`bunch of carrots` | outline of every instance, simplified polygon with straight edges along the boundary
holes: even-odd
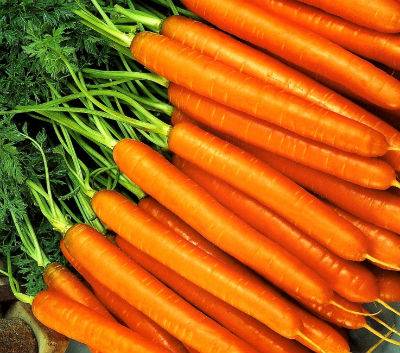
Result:
[[[79,73],[64,59],[73,83],[63,92],[54,91],[54,100],[33,106],[22,106],[1,114],[24,113],[52,124],[71,163],[76,188],[82,190],[79,205],[80,217],[65,217],[69,211],[54,204],[50,189],[37,184],[29,185],[37,203],[54,228],[64,236],[60,246],[66,258],[92,290],[61,265],[48,263],[43,275],[49,288],[32,299],[20,294],[19,299],[31,302],[35,316],[46,325],[89,346],[93,352],[248,353],[254,352],[291,353],[309,352],[342,353],[351,351],[343,329],[365,329],[389,344],[400,346],[400,341],[388,336],[399,332],[377,316],[384,309],[400,315],[391,304],[400,301],[400,205],[397,176],[400,171],[400,132],[382,117],[400,117],[400,82],[389,73],[400,68],[400,3],[396,0],[357,1],[229,0],[182,0],[184,9],[166,0],[157,0],[158,8],[130,0],[127,7],[103,8],[94,0],[99,17],[83,9],[75,12],[85,24],[105,37],[119,54],[120,71],[87,69]],[[90,176],[74,149],[74,143],[109,177],[100,177],[94,189],[86,183]],[[106,178],[116,179],[123,193],[112,189]],[[159,9],[167,6],[176,14],[167,18]],[[374,302],[376,311],[368,312],[363,305]],[[371,322],[385,329],[383,334]]]

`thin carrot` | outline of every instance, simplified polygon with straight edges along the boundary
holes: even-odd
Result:
[[[400,300],[400,274],[397,272],[381,270],[376,269],[375,271],[378,281],[380,292],[380,299],[386,302],[390,303],[399,302]]]
[[[244,0],[205,0],[201,1],[195,0],[182,0],[183,4],[192,11],[221,29],[237,36],[257,46],[261,47],[295,65],[315,73],[323,77],[340,84],[350,91],[377,105],[390,109],[396,109],[400,107],[399,99],[400,95],[400,83],[390,76],[367,61],[362,59],[327,39],[288,20],[264,10],[252,2]]]
[[[260,352],[267,353],[300,353],[306,351],[292,341],[277,334],[258,321],[216,297],[187,280],[149,256],[139,250],[121,237],[117,235],[116,242],[120,248],[136,262],[168,286],[193,305],[210,317],[215,320],[239,337],[248,342],[256,349]]]
[[[90,272],[95,278],[109,289],[115,292],[182,342],[196,349],[202,353],[217,352],[255,352],[252,348],[187,303],[173,292],[136,264],[113,244],[92,228],[85,225],[77,225],[69,229],[64,239],[65,244],[70,254]],[[130,349],[135,349],[133,345]]]
[[[167,228],[136,206],[129,200],[116,192],[108,191],[101,191],[96,194],[92,201],[93,208],[97,215],[110,229],[147,254],[178,273],[183,277],[237,308],[258,319],[277,332],[290,332],[295,333],[298,328],[298,323],[295,316],[291,315],[292,308],[289,303],[271,288],[254,275],[236,265],[223,262],[216,258],[207,254],[202,250],[183,239],[173,231]],[[285,316],[285,323],[281,322]],[[273,263],[269,267],[274,268]],[[210,229],[214,228],[210,225]]]
[[[133,351],[140,353],[151,353],[158,352],[167,353],[168,351],[143,338],[127,328],[117,323],[106,318],[102,315],[71,299],[53,290],[46,290],[39,293],[35,298],[32,305],[32,309],[35,316],[42,324],[62,334],[103,352],[112,352],[117,351],[121,353],[130,353]]]
[[[73,258],[69,253],[62,239],[60,243],[60,248],[63,254],[72,266],[82,275],[95,291],[96,295],[112,313],[128,327],[139,334],[174,353],[187,353],[185,347],[174,337],[153,321],[103,285],[98,281]]]
[[[275,283],[279,287],[292,294],[302,293],[301,295],[313,297],[308,299],[324,302],[328,301],[332,293],[327,287],[324,281],[306,266],[292,256],[285,250],[256,231],[221,205],[206,192],[155,151],[142,143],[131,140],[123,140],[117,144],[114,150],[114,159],[122,172],[129,178],[140,186],[144,191],[173,212],[207,239],[229,254]],[[219,167],[224,170],[224,164],[215,163]],[[178,202],[176,195],[180,195]],[[195,151],[197,146],[193,145]],[[168,188],[163,187],[168,184]]]
[[[291,0],[254,0],[253,3],[268,11],[291,21],[326,38],[356,54],[382,63],[396,69],[400,69],[400,38],[398,35],[383,33],[369,29],[323,11],[315,7],[304,4]]]
[[[163,206],[154,199],[150,197],[148,197],[139,201],[138,207],[145,211],[159,221],[159,222],[173,230],[183,238],[207,253],[223,261],[230,263],[235,262],[235,260],[224,252],[219,248],[207,240],[201,235],[183,221],[172,212]]]
[[[335,211],[362,231],[367,237],[369,245],[369,253],[375,258],[395,268],[400,268],[400,237],[399,235],[370,223],[364,221],[344,211],[337,207],[334,207]],[[383,269],[388,267],[384,265],[379,265],[379,263],[375,263],[376,266],[381,266]]]
[[[334,1],[326,0],[298,0],[304,3],[320,8],[327,12],[347,19],[362,26],[382,32],[395,33],[400,32],[400,3],[396,0],[376,0],[372,2],[367,0],[354,0],[350,2],[345,0]]]
[[[329,146],[315,142],[244,114],[197,95],[182,87],[170,84],[168,91],[170,101],[176,107],[172,116],[172,121],[181,120],[175,117],[182,111],[200,123],[217,131],[234,137],[242,141],[310,167],[362,186],[379,189],[385,189],[397,184],[395,172],[390,165],[381,160],[359,156],[338,150]]]
[[[278,216],[255,200],[219,179],[213,177],[192,164],[175,157],[174,164],[187,175],[205,189],[222,204],[244,220],[255,229],[276,242],[295,255],[312,268],[331,285],[336,292],[351,301],[364,303],[374,301],[378,295],[378,290],[376,280],[372,273],[360,264],[344,260],[321,246],[284,219]]]
[[[222,179],[231,185],[252,197],[297,226],[307,234],[343,258],[355,260],[361,260],[365,258],[366,250],[365,236],[353,226],[339,218],[319,200],[290,180],[265,163],[239,148],[210,134],[191,124],[182,123],[174,126],[170,134],[168,143],[170,151],[187,160],[213,175]]]
[[[308,138],[330,145],[339,149],[367,156],[375,156],[382,155],[388,151],[388,145],[384,136],[371,128],[325,109],[286,92],[276,87],[244,74],[180,43],[163,36],[154,33],[142,32],[132,40],[131,51],[134,58],[149,69],[177,84],[194,91],[199,94],[253,116],[269,122]]]

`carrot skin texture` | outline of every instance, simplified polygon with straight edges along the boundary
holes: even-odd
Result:
[[[111,229],[130,243],[197,285],[248,314],[261,320],[273,330],[281,332],[288,332],[293,338],[302,326],[295,316],[291,314],[292,309],[289,302],[280,298],[279,294],[253,274],[246,271],[237,265],[227,264],[207,254],[155,220],[124,197],[115,192],[103,190],[97,193],[92,200],[93,209],[100,219]],[[118,222],[115,222],[115,215],[118,215]]]
[[[307,189],[313,191],[329,201],[336,206],[361,219],[396,233],[400,233],[400,197],[387,191],[374,190],[363,188],[328,175],[295,163],[283,158],[255,148],[249,147],[246,149],[250,151],[293,180]]]
[[[164,158],[144,144],[129,140],[123,140],[117,144],[114,150],[114,160],[121,170],[133,181],[137,183],[144,191],[173,212],[207,239],[235,258],[261,274],[289,293],[296,296],[311,296],[307,299],[328,303],[333,292],[318,275],[285,250],[256,231],[221,205],[204,190],[186,176]],[[180,194],[179,202],[175,197]],[[160,180],[156,183],[152,180]],[[170,185],[166,189],[164,185]],[[292,273],[295,268],[296,274]],[[291,278],[287,281],[282,279]]]
[[[317,8],[291,0],[255,0],[254,3],[266,10],[291,21],[330,40],[335,43],[352,52],[359,55],[382,63],[395,69],[400,69],[400,36],[393,34],[388,34],[369,29],[325,12]]]
[[[350,2],[343,0],[333,2],[328,0],[299,0],[302,2],[322,9],[327,12],[347,19],[364,27],[373,29],[380,32],[395,33],[400,32],[400,5],[398,1],[394,0],[377,0],[373,2],[365,0],[357,0]]]
[[[32,305],[32,309],[35,316],[42,324],[68,337],[90,346],[100,351],[107,352],[131,353],[133,351],[140,353],[168,353],[168,351],[143,338],[127,328],[115,322],[110,320],[79,303],[53,290],[46,290],[39,293],[35,298]]]
[[[216,2],[212,0],[182,0],[183,4],[190,10],[221,29],[253,44],[269,51],[298,66],[345,86],[345,88],[372,103],[390,109],[396,109],[400,107],[399,99],[400,93],[400,83],[378,68],[325,38],[288,20],[264,10],[255,4],[245,0],[220,0]]]
[[[69,229],[65,236],[64,241],[67,249],[72,256],[87,269],[90,274],[109,289],[115,290],[118,295],[181,341],[203,353],[220,352],[242,352],[255,353],[253,349],[198,311],[134,262],[114,245],[95,230],[85,225],[79,224]],[[188,329],[195,326],[194,330]],[[159,350],[165,351],[159,346]]]
[[[378,295],[378,288],[374,275],[359,263],[344,260],[321,246],[295,227],[252,198],[237,190],[221,180],[213,177],[194,165],[174,156],[174,164],[187,175],[204,188],[223,205],[240,217],[255,229],[276,242],[292,253],[309,266],[317,271],[332,287],[340,295],[351,301],[364,303],[374,301]]]
[[[338,218],[336,214],[315,197],[265,163],[239,148],[210,134],[191,124],[182,123],[174,126],[170,133],[168,143],[171,151],[213,175],[222,179],[236,188],[252,197],[292,223],[316,240],[338,255],[347,259],[359,261],[364,259],[366,252],[365,236],[356,228],[343,220]],[[301,213],[302,217],[298,217]]]
[[[315,142],[252,117],[229,108],[197,95],[186,89],[171,83],[168,90],[170,102],[176,107],[172,115],[172,121],[177,120],[175,115],[179,115],[181,111],[202,124],[214,130],[234,137],[242,141],[310,167],[365,187],[385,190],[392,186],[396,178],[395,172],[389,164],[379,159],[363,157],[341,151],[326,145]]]
[[[136,248],[121,237],[117,235],[116,240],[117,245],[136,262],[160,280],[167,285],[189,302],[207,315],[256,348],[258,351],[268,353],[283,353],[287,352],[294,353],[304,353],[305,349],[297,345],[291,340],[289,340],[277,334],[258,321],[202,289]]]
[[[136,35],[132,42],[131,51],[134,58],[149,69],[177,84],[218,102],[306,137],[330,145],[339,149],[365,156],[379,156],[385,154],[388,149],[388,143],[382,134],[364,125],[318,106],[301,98],[285,92],[278,88],[240,72],[180,43],[163,36],[153,33],[143,32]]]
[[[380,291],[380,299],[388,303],[400,302],[400,275],[398,272],[381,270],[377,269],[374,271],[377,277]]]
[[[388,141],[391,141],[391,137],[397,131],[386,124],[377,117],[346,98],[329,89],[311,78],[259,50],[245,44],[222,32],[197,21],[181,16],[171,16],[164,20],[161,31],[162,34],[213,58],[218,61],[236,69],[243,73],[271,84],[276,87],[334,112],[371,127],[386,136]],[[398,133],[397,144],[400,144],[400,135]]]

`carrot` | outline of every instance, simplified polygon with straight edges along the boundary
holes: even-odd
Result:
[[[310,167],[362,186],[379,189],[385,189],[397,184],[395,172],[388,164],[381,160],[353,155],[310,140],[244,114],[230,109],[205,98],[197,95],[182,87],[171,84],[168,91],[170,101],[178,110],[173,110],[172,121],[180,120],[175,117],[183,112],[202,124],[212,129],[234,137],[242,141]]]
[[[370,223],[368,223],[344,211],[337,207],[333,209],[341,216],[361,230],[367,237],[369,244],[369,253],[375,258],[395,268],[400,268],[400,237],[399,235]],[[379,263],[375,263],[376,266],[387,268],[387,266],[381,265]]]
[[[215,60],[166,37],[154,33],[142,32],[132,40],[131,51],[134,58],[149,69],[177,84],[194,91],[199,94],[243,112],[281,127],[305,137],[324,143],[342,150],[366,156],[375,156],[382,155],[388,151],[388,144],[384,136],[378,132],[364,125],[315,105],[289,93],[284,92],[280,89],[244,74]]]
[[[111,290],[115,290],[118,295],[169,332],[183,343],[196,349],[201,353],[218,352],[255,352],[252,348],[190,305],[136,264],[113,244],[92,228],[85,225],[76,225],[68,230],[64,239],[65,244],[70,254],[80,263],[101,283]],[[288,327],[287,323],[282,323],[284,327]]]
[[[202,250],[191,244],[144,212],[123,196],[115,192],[109,191],[101,191],[96,194],[92,201],[93,208],[98,217],[111,229],[130,243],[187,279],[237,308],[256,318],[277,332],[296,332],[299,324],[295,316],[291,315],[292,307],[272,289],[258,278],[241,267],[233,264],[227,264],[207,254]],[[275,267],[270,261],[265,263],[269,263],[271,268]],[[280,322],[285,317],[285,323]],[[254,298],[254,293],[258,294]]]
[[[98,281],[73,258],[68,251],[63,240],[61,240],[60,247],[63,254],[78,272],[82,275],[95,291],[96,295],[113,314],[128,327],[139,334],[174,353],[187,353],[185,347],[175,338],[157,324],[110,290],[105,287]]]
[[[380,62],[395,69],[400,69],[400,37],[393,34],[382,33],[377,31],[366,28],[325,12],[317,8],[291,0],[255,0],[254,3],[269,12],[282,17],[294,23],[320,35],[358,55]]]
[[[133,351],[140,353],[155,353],[153,352],[167,353],[168,351],[157,346],[125,327],[113,321],[75,301],[53,290],[46,290],[39,293],[35,298],[32,305],[32,309],[35,316],[42,324],[62,334],[103,352],[108,352],[130,353]]]
[[[245,148],[258,156],[256,157],[260,158],[302,186],[320,195],[338,207],[359,218],[364,221],[371,223],[396,233],[400,233],[400,197],[386,191],[382,191],[363,188],[328,175],[300,165],[262,150],[253,148],[250,146]]]
[[[65,267],[57,263],[52,263],[46,267],[43,276],[44,281],[48,288],[56,291],[81,304],[89,308],[108,319],[115,320],[104,306],[82,282]]]
[[[249,343],[260,352],[265,353],[283,353],[287,352],[294,353],[305,353],[304,349],[292,341],[285,338],[277,334],[258,321],[197,286],[162,264],[139,250],[121,237],[117,235],[116,240],[117,245],[137,263],[156,277],[193,305],[236,335]]]
[[[350,2],[345,0],[334,1],[326,0],[299,0],[302,2],[322,9],[327,12],[347,19],[362,26],[376,30],[376,31],[392,33],[400,32],[400,3],[396,0],[376,0],[372,2],[367,0],[354,0]]]
[[[284,219],[278,216],[255,200],[219,179],[213,177],[190,163],[174,156],[174,164],[193,180],[203,187],[224,206],[240,217],[255,229],[297,256],[306,264],[312,268],[323,278],[328,282],[337,293],[351,301],[360,302],[371,302],[379,295],[375,277],[363,266],[357,263],[344,260],[321,246]]]
[[[173,230],[184,239],[196,246],[208,254],[228,263],[236,262],[235,260],[224,252],[219,248],[207,240],[173,213],[159,203],[155,199],[148,197],[139,201],[138,206],[140,208],[158,220],[159,222]]]
[[[340,256],[348,259],[357,260],[364,259],[366,252],[365,236],[353,226],[339,218],[321,202],[296,184],[268,165],[246,152],[231,144],[203,131],[194,125],[186,123],[182,123],[175,126],[170,133],[168,143],[170,151],[187,160],[213,175],[221,178],[231,185],[252,197],[289,221],[293,223],[307,234]]]
[[[388,141],[394,144],[400,145],[400,134],[394,129],[374,115],[354,103],[300,72],[264,53],[235,39],[227,34],[212,28],[203,23],[180,16],[171,16],[161,22],[161,28],[160,33],[187,46],[213,58],[218,61],[239,70],[243,73],[263,81],[334,112],[373,128],[386,136]],[[355,41],[361,47],[369,47],[370,39]],[[266,7],[270,3],[275,4],[278,0],[261,1]],[[385,53],[384,49],[376,51],[374,45],[374,51],[379,57]],[[280,0],[279,7],[280,12],[288,3],[283,4]],[[388,58],[394,65],[393,55],[386,54]],[[391,49],[394,45],[387,44],[384,48]],[[296,12],[296,20],[302,14]],[[344,38],[342,36],[334,38]]]
[[[397,151],[389,151],[388,154],[387,152],[383,158],[388,164],[392,166],[392,167],[396,172],[400,172],[400,153]]]
[[[396,302],[400,302],[400,274],[396,272],[381,270],[376,269],[375,271],[378,281],[380,292],[380,299],[384,301],[389,303]]]
[[[295,65],[315,73],[334,82],[339,83],[348,90],[374,104],[390,109],[396,109],[400,107],[400,83],[390,76],[370,63],[362,59],[327,39],[288,20],[264,10],[255,4],[245,0],[220,0],[216,2],[212,0],[182,0],[183,4],[189,9],[211,23],[223,30],[239,37],[257,46],[261,47]],[[245,99],[246,104],[252,104]]]

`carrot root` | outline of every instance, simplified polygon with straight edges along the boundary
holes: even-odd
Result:
[[[400,342],[389,338],[382,334],[381,333],[370,326],[368,325],[367,325],[363,327],[376,336],[382,339],[386,342],[390,343],[397,346],[400,346]]]
[[[366,255],[365,258],[371,262],[379,265],[384,266],[384,268],[394,271],[400,271],[400,267],[396,266],[380,260],[369,255]]]
[[[331,304],[342,310],[352,314],[369,317],[373,317],[380,314],[382,312],[380,311],[375,313],[371,313],[361,312],[349,309],[344,306],[343,306],[338,303],[334,301],[331,301],[330,304]]]
[[[377,299],[376,302],[383,306],[385,308],[392,312],[398,316],[400,316],[400,312],[399,311],[395,309],[384,301],[380,299]]]

